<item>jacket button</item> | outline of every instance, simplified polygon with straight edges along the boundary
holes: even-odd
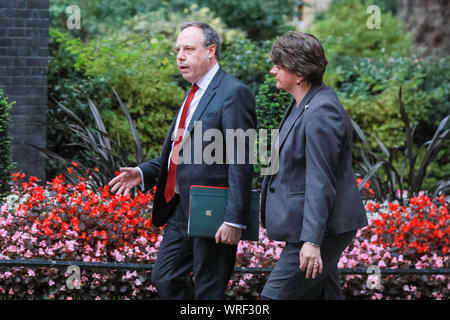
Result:
[[[275,189],[272,187],[270,187],[269,190],[272,194],[273,193],[275,192]]]

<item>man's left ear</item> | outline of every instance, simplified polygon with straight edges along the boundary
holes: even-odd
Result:
[[[215,44],[211,44],[210,46],[209,44],[208,51],[208,57],[211,58],[215,57],[216,47],[216,45]]]

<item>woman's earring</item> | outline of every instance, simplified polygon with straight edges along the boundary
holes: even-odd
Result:
[[[298,80],[296,80],[297,85],[300,85],[301,82]]]

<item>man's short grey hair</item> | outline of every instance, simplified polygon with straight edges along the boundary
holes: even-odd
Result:
[[[182,31],[187,28],[190,27],[195,27],[200,28],[203,32],[204,36],[204,40],[203,47],[206,48],[213,43],[216,47],[215,56],[217,60],[219,59],[222,40],[216,30],[209,25],[205,23],[197,21],[194,22],[188,22],[181,25],[180,31]]]

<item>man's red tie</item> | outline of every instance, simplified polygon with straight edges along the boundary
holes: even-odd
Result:
[[[176,177],[177,166],[180,148],[184,133],[186,119],[188,114],[189,107],[193,98],[194,98],[196,92],[199,87],[195,84],[193,84],[184,105],[178,127],[169,165],[168,176],[165,189],[164,196],[167,203],[172,199],[175,193]]]

